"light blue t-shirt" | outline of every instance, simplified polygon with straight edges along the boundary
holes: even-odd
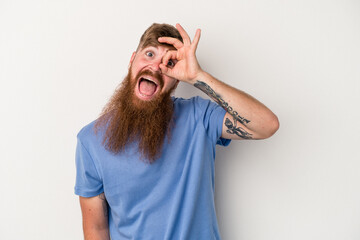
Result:
[[[165,139],[161,157],[152,164],[148,164],[141,160],[135,144],[128,146],[125,152],[114,154],[108,151],[102,146],[102,134],[95,135],[93,130],[94,122],[84,127],[78,134],[78,143],[76,153],[76,166],[77,170],[75,190],[75,194],[85,197],[92,197],[104,192],[109,205],[109,223],[110,235],[113,240],[127,239],[158,240],[163,239],[180,240],[203,240],[220,239],[214,203],[214,174],[215,144],[228,145],[230,140],[221,138],[222,127],[225,110],[213,102],[197,97],[189,99],[173,98],[174,104],[175,124],[169,141]]]

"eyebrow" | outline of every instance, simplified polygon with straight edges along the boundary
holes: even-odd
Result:
[[[158,49],[158,47],[150,45],[148,46],[147,46],[143,48],[142,49],[141,51],[153,48],[154,49]]]

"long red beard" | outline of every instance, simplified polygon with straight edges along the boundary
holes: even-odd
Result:
[[[136,142],[138,143],[138,149],[144,161],[151,163],[161,156],[162,148],[166,136],[170,137],[171,128],[173,124],[173,102],[170,96],[171,92],[174,90],[175,86],[167,92],[159,95],[154,99],[150,101],[142,101],[133,93],[136,86],[138,76],[131,80],[131,69],[129,72],[122,83],[121,87],[117,89],[103,110],[101,115],[95,125],[95,131],[104,130],[103,144],[106,149],[114,153],[118,153],[124,151],[129,144]],[[161,75],[159,81],[162,83],[160,87],[164,85]],[[158,78],[159,76],[153,76]]]

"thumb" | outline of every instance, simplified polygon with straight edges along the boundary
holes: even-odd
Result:
[[[165,65],[161,63],[159,66],[161,70],[162,74],[164,74],[170,77],[171,77],[172,73],[172,69],[169,68]]]

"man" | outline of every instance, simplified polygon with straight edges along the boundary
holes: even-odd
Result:
[[[214,170],[215,144],[228,145],[231,139],[262,139],[270,137],[277,131],[279,124],[276,116],[261,103],[245,93],[221,82],[202,70],[195,55],[201,31],[197,29],[193,42],[179,23],[175,27],[165,24],[153,24],[142,36],[137,50],[131,56],[128,75],[105,107],[99,119],[83,128],[78,135],[78,143],[76,157],[77,174],[75,192],[80,198],[85,239],[128,239],[220,239],[214,204]],[[189,83],[209,95],[216,103],[197,97],[189,99],[175,98],[170,95],[180,81]]]

